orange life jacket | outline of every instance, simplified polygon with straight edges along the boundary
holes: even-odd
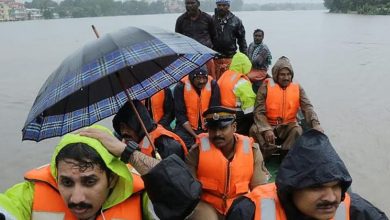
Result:
[[[286,215],[279,200],[277,195],[275,183],[271,183],[267,184],[258,186],[252,190],[252,192],[246,195],[249,198],[255,203],[256,207],[255,216],[254,220],[287,220]],[[350,197],[346,192],[344,201],[340,203],[335,216],[332,220],[350,220]]]
[[[49,165],[46,165],[27,172],[24,177],[26,180],[34,182],[34,192],[32,212],[32,219],[56,219],[77,220],[65,203],[58,190],[58,186],[55,180],[51,174]],[[131,220],[142,219],[141,192],[144,188],[143,182],[140,176],[133,174],[133,194],[126,200],[110,208],[103,211],[105,219],[126,219]],[[96,219],[98,220],[102,220],[101,214]]]
[[[158,92],[150,98],[151,104],[151,108],[153,119],[157,124],[160,121],[164,114],[164,107],[165,93],[164,89]]]
[[[190,81],[188,75],[181,80],[184,84],[184,100],[186,108],[186,113],[187,117],[192,129],[197,130],[201,127],[205,130],[204,121],[202,114],[208,109],[211,97],[211,85],[212,77],[208,76],[208,81],[205,87],[201,90],[200,97],[192,85]],[[199,121],[199,117],[201,117],[202,124],[200,127],[198,123]]]
[[[156,139],[163,135],[170,137],[179,142],[182,147],[183,150],[185,155],[189,154],[186,146],[184,142],[179,136],[172,132],[166,129],[162,126],[158,124],[156,129],[149,133],[151,140],[154,143]],[[149,141],[147,137],[145,136],[139,145],[142,153],[152,157],[153,155],[153,148]]]
[[[226,107],[235,108],[240,107],[240,103],[238,102],[237,101],[236,95],[234,93],[234,88],[239,80],[243,78],[249,81],[249,79],[244,75],[231,70],[226,70],[221,76],[218,81],[219,89],[220,87],[221,101],[221,105]]]
[[[290,84],[287,88],[283,89],[276,83],[271,79],[266,79],[267,85],[266,110],[266,115],[269,123],[272,125],[284,124],[297,121],[296,118],[297,113],[300,107],[300,95],[299,84],[292,82]]]
[[[198,163],[197,176],[202,185],[203,192],[202,193],[201,199],[211,204],[222,214],[226,214],[234,199],[239,196],[249,192],[249,187],[251,179],[253,175],[253,167],[254,161],[252,148],[253,144],[253,139],[239,134],[234,134],[236,141],[234,158],[230,161],[224,156],[222,152],[209,141],[208,133],[199,134],[199,159]]]

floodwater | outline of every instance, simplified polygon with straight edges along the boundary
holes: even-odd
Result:
[[[253,29],[260,28],[265,31],[265,42],[269,47],[275,60],[282,55],[290,57],[295,73],[294,80],[299,81],[311,99],[320,118],[322,126],[348,167],[353,178],[352,189],[389,214],[390,210],[390,153],[390,102],[388,86],[390,81],[389,63],[390,59],[390,16],[373,16],[330,14],[324,11],[276,11],[272,12],[241,12],[236,14],[242,19],[247,32],[246,36],[248,43],[252,40]],[[32,168],[49,162],[52,151],[59,138],[54,138],[37,143],[29,141],[21,141],[21,130],[37,93],[47,77],[61,62],[65,57],[85,43],[95,38],[90,25],[94,24],[101,35],[128,26],[159,26],[173,31],[177,14],[152,15],[50,20],[0,23],[0,133],[1,137],[0,152],[0,192],[22,180],[23,173]],[[110,127],[110,120],[102,122]]]

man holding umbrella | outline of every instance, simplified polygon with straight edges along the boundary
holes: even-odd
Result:
[[[0,219],[136,219],[152,219],[154,214],[153,209],[160,219],[184,219],[191,211],[198,201],[200,190],[200,184],[194,180],[182,161],[174,155],[161,161],[156,160],[143,154],[136,150],[137,144],[131,141],[123,143],[114,137],[107,128],[100,126],[82,129],[78,134],[69,134],[65,135],[55,149],[50,165],[46,165],[27,172],[25,176],[26,181],[18,184],[7,190],[4,194],[0,194]],[[142,176],[131,173],[125,163],[130,163]]]
[[[163,159],[172,154],[175,154],[183,160],[188,151],[185,144],[179,136],[163,127],[162,125],[156,124],[150,116],[146,108],[140,101],[134,100],[133,102],[136,109],[137,113],[133,111],[129,104],[131,103],[125,103],[114,117],[112,122],[115,132],[121,140],[131,140],[139,144],[140,151],[155,158],[157,151]],[[151,145],[141,124],[136,115],[139,114],[141,119],[145,126],[146,130],[149,134],[152,141],[156,149]]]
[[[205,132],[204,119],[202,115],[209,107],[220,105],[220,91],[217,82],[208,75],[207,67],[203,66],[200,68],[196,69],[188,74],[188,76],[184,77],[176,86],[174,90],[176,123],[175,133],[181,137],[185,143],[188,149],[194,144],[198,134]]]

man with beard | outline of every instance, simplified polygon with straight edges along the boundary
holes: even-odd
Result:
[[[322,132],[324,132],[320,125],[318,118],[309,99],[301,85],[293,81],[294,73],[291,63],[287,57],[281,56],[272,68],[272,79],[266,79],[259,89],[256,98],[254,113],[254,123],[250,130],[249,136],[253,137],[259,145],[266,161],[272,154],[277,153],[283,158],[297,138],[302,134],[302,129],[297,120],[297,113],[300,108],[304,115],[307,125]]]
[[[190,219],[209,220],[217,220],[224,219],[227,211],[235,198],[248,192],[257,186],[267,183],[267,171],[264,165],[262,156],[258,147],[251,138],[242,135],[236,134],[235,110],[226,107],[216,106],[208,109],[203,115],[208,129],[208,133],[200,134],[196,144],[191,149],[186,159],[186,162],[193,176],[201,182],[202,186],[202,191],[201,199]]]
[[[216,36],[213,49],[219,52],[219,56],[215,59],[216,71],[216,80],[228,69],[231,59],[237,50],[237,43],[241,53],[247,54],[247,45],[245,37],[245,29],[243,25],[241,20],[230,11],[230,6],[231,0],[216,0],[216,6],[215,13],[213,16],[214,23],[216,28]]]
[[[387,216],[381,211],[357,194],[347,192],[352,182],[352,178],[343,162],[337,154],[326,135],[316,130],[312,129],[301,136],[282,162],[276,178],[276,183],[272,183],[256,187],[253,191],[244,197],[241,197],[235,200],[229,211],[227,220],[281,220],[285,219],[290,220],[328,220],[332,219],[339,220],[351,219],[356,220],[388,220]]]
[[[177,18],[175,28],[175,32],[182,34],[194,39],[200,43],[212,49],[213,47],[213,41],[215,38],[216,32],[214,23],[212,17],[208,13],[204,12],[199,9],[200,4],[199,0],[184,0],[185,4],[186,12]],[[206,63],[208,70],[209,74],[215,79],[215,67],[214,62],[215,61],[211,60]]]
[[[208,107],[220,105],[220,90],[216,80],[212,79],[208,74],[207,67],[203,66],[200,68],[196,69],[190,73],[179,82],[177,84],[174,90],[175,111],[176,119],[176,126],[174,132],[182,138],[188,149],[194,144],[196,139],[200,133],[206,132],[206,128],[204,124],[204,119],[202,115]]]
[[[183,219],[189,214],[197,203],[201,191],[200,184],[192,177],[183,161],[175,155],[159,161],[136,150],[138,145],[131,141],[124,143],[120,141],[106,128],[96,125],[74,133],[65,135],[57,146],[52,157],[50,164],[31,170],[25,174],[25,182],[15,185],[0,196],[0,219],[16,219],[20,220],[37,219],[78,219],[82,220],[127,219],[155,219],[155,213],[161,219]],[[137,170],[139,174],[132,173],[127,166],[128,162]]]

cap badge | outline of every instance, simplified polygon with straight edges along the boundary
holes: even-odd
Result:
[[[220,116],[219,114],[215,113],[214,113],[212,118],[214,119],[212,120],[219,120]]]

